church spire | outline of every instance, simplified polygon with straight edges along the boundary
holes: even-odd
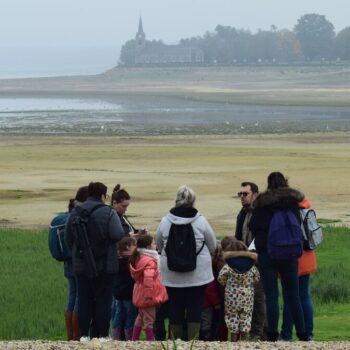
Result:
[[[138,44],[139,45],[143,45],[146,37],[144,32],[143,29],[142,19],[140,15],[139,21],[138,32],[136,34],[136,38],[135,38]]]

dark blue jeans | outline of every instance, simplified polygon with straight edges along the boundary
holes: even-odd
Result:
[[[288,304],[292,313],[293,319],[298,335],[305,334],[305,330],[304,317],[299,295],[298,263],[298,259],[296,258],[285,260],[272,260],[266,252],[261,252],[258,256],[258,263],[263,283],[266,296],[267,317],[268,323],[268,336],[269,340],[277,340],[278,334],[279,309],[278,298],[278,274],[280,274],[283,293],[283,298],[284,304]]]
[[[67,277],[68,283],[68,301],[66,309],[67,312],[78,312],[78,298],[76,281],[75,277]]]
[[[309,279],[310,275],[299,276],[299,294],[303,311],[304,317],[305,327],[306,333],[309,338],[313,338],[313,307],[309,291]],[[281,338],[284,340],[291,340],[292,338],[293,323],[293,319],[291,311],[288,304],[284,304],[283,313],[283,321],[281,333]]]
[[[113,301],[112,312],[112,328],[121,328],[122,326],[126,329],[128,329],[133,328],[134,324],[137,314],[137,310],[133,304],[131,299],[129,300],[120,300],[114,299]]]

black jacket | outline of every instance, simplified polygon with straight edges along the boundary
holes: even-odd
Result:
[[[106,254],[95,259],[98,272],[102,274],[110,274],[118,272],[118,258],[116,244],[123,236],[124,232],[119,219],[114,210],[110,206],[104,205],[91,213],[91,217],[87,225],[88,236],[97,235],[104,238],[107,243],[107,250]],[[72,251],[72,256],[73,270],[76,275],[88,275],[87,268],[84,259],[77,255],[77,245],[75,228],[72,224],[73,220],[78,214],[76,208],[73,208],[71,212],[66,225],[65,238],[67,245]],[[102,202],[92,197],[88,197],[86,201],[80,204],[81,207],[90,211],[97,205],[101,205]]]
[[[243,226],[247,213],[251,210],[253,209],[249,208],[242,207],[238,215],[237,216],[236,225],[235,236],[237,239],[242,241],[243,233]],[[248,247],[251,243],[251,242],[246,241],[244,242]]]
[[[124,257],[119,257],[119,270],[117,274],[115,279],[114,290],[114,295],[115,299],[120,300],[128,300],[132,299],[134,283],[133,277],[132,279],[129,268],[129,256]]]
[[[291,210],[300,222],[300,219],[298,203],[304,199],[304,195],[300,192],[294,189],[287,187],[272,190],[268,190],[259,194],[253,203],[253,211],[251,219],[249,223],[249,227],[255,239],[256,250],[258,253],[267,250],[267,240],[270,222],[274,213],[279,210]]]

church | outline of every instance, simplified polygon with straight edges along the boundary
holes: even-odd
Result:
[[[201,65],[204,61],[204,56],[203,52],[200,48],[187,46],[179,44],[180,45],[167,45],[160,42],[151,42],[146,40],[146,36],[143,27],[142,19],[140,16],[138,30],[135,37],[136,46],[135,51],[134,63],[129,62],[128,65],[143,66],[170,66],[193,65]]]

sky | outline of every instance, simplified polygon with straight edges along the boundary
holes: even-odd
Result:
[[[117,66],[122,45],[128,40],[134,38],[138,27],[139,18],[141,15],[147,40],[161,40],[168,44],[177,44],[180,39],[203,35],[207,31],[213,32],[218,24],[249,30],[254,33],[258,30],[269,30],[273,24],[279,29],[292,29],[302,15],[312,13],[324,15],[335,27],[336,32],[350,25],[350,0],[192,0],[13,0],[0,0],[0,78],[10,78],[82,74],[97,74]]]
[[[292,29],[302,15],[308,13],[317,13],[323,15],[334,24],[336,32],[350,25],[350,0],[243,0],[239,1],[231,0],[80,0],[0,0],[0,47],[45,46],[113,46],[121,47],[126,40],[134,37],[137,29],[139,16],[141,15],[147,39],[153,39],[162,40],[167,43],[177,43],[181,38],[202,35],[207,31],[213,31],[217,24],[227,25],[242,29],[249,29],[253,32],[259,29],[270,29],[270,25],[275,25],[279,29],[285,28]]]

